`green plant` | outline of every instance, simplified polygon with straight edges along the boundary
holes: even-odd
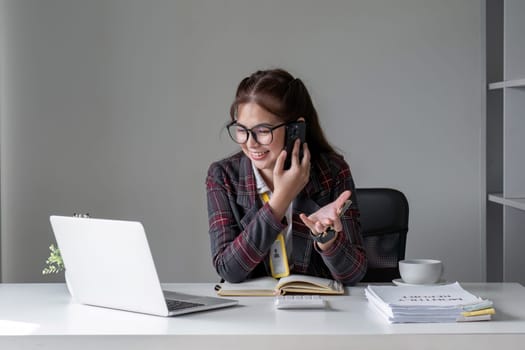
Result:
[[[60,273],[60,272],[65,270],[65,269],[62,257],[60,251],[60,249],[53,244],[51,244],[49,248],[50,252],[50,254],[46,261],[46,266],[41,273],[45,275],[50,274],[55,274]]]

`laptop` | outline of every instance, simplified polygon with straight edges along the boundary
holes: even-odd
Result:
[[[201,296],[179,293],[175,291],[163,291],[156,270],[143,225],[139,222],[53,215],[49,219],[64,262],[73,300],[82,304],[116,309],[161,316],[175,316],[195,312],[237,305],[238,301],[224,298]]]

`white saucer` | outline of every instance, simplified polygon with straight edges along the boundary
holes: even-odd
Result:
[[[450,283],[445,280],[441,280],[433,284],[413,284],[404,282],[401,278],[396,279],[392,280],[393,283],[398,286],[427,286],[444,285]]]

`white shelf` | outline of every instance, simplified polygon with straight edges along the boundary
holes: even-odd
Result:
[[[498,82],[490,83],[489,86],[489,90],[495,90],[504,88],[521,87],[525,87],[525,79],[516,79],[514,80],[510,80]]]
[[[523,162],[523,151],[525,147],[525,33],[525,0],[486,0],[487,10],[487,76],[489,93],[487,93],[487,176],[488,202],[498,205],[487,205],[486,258],[487,278],[491,281],[513,281],[525,284],[525,275],[522,270],[525,265],[525,255],[522,250],[525,245],[524,229],[525,225],[525,162]]]
[[[489,194],[488,197],[489,201],[497,203],[525,211],[525,198],[507,198],[503,197],[503,194],[499,193],[495,194]]]

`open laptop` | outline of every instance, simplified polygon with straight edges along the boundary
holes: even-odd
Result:
[[[140,222],[63,216],[51,216],[50,221],[65,265],[73,299],[83,304],[163,316],[172,316],[236,305],[238,300],[192,295],[162,290],[143,226]]]

